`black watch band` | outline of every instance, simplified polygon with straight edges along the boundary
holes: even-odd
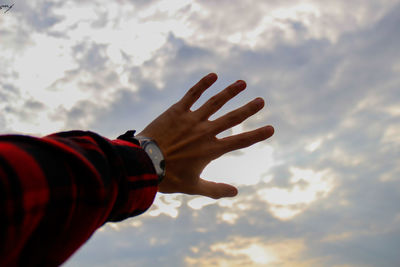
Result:
[[[124,134],[119,136],[117,139],[119,139],[135,143],[143,148],[150,158],[153,164],[155,170],[158,176],[158,184],[162,181],[165,175],[165,162],[163,154],[156,141],[150,138],[142,136],[135,136],[135,130],[129,130]]]

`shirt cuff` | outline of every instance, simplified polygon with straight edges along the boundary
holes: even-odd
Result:
[[[124,168],[124,173],[123,177],[119,183],[118,190],[118,196],[108,219],[108,221],[114,222],[123,220],[127,218],[141,214],[149,208],[153,202],[158,189],[158,178],[152,162],[150,158],[144,150],[138,145],[126,140],[117,139],[111,141],[120,156],[123,170]]]

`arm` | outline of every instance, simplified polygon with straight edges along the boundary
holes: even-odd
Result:
[[[42,138],[14,135],[0,136],[0,218],[0,266],[14,266],[59,265],[87,240],[93,232],[107,221],[117,221],[142,213],[150,206],[157,191],[157,180],[152,163],[143,150],[136,145],[122,140],[112,141],[90,132],[74,131],[50,135]]]
[[[210,74],[202,79],[186,93],[184,97],[146,127],[139,135],[146,136],[156,140],[164,154],[166,165],[166,176],[157,188],[157,176],[151,161],[142,149],[132,143],[122,140],[109,140],[91,132],[75,131],[55,134],[42,138],[23,136],[0,136],[0,213],[4,219],[0,221],[0,265],[59,265],[87,240],[96,229],[108,221],[118,221],[144,212],[151,204],[156,192],[196,194],[216,198],[236,196],[238,190],[231,185],[204,180],[199,177],[206,165],[213,160],[230,151],[248,146],[266,139],[274,133],[273,127],[268,126],[241,134],[220,139],[216,138],[217,134],[238,124],[257,112],[264,106],[263,100],[259,98],[213,121],[208,121],[209,117],[245,88],[246,84],[242,81],[231,85],[209,100],[201,107],[194,111],[189,110],[204,91],[217,80],[216,74]]]

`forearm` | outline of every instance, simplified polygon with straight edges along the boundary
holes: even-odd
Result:
[[[90,132],[75,131],[55,134],[41,138],[22,136],[0,136],[0,189],[3,196],[0,205],[1,213],[5,219],[1,220],[0,233],[1,238],[0,251],[0,264],[21,264],[18,259],[30,264],[59,265],[92,235],[96,229],[108,221],[116,221],[142,213],[150,206],[157,190],[157,178],[150,160],[142,149],[131,143],[120,140],[112,141]]]

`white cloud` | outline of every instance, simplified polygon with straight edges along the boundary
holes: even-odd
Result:
[[[233,224],[238,220],[239,216],[237,213],[225,212],[218,214],[218,216],[217,217],[219,222],[225,222],[229,224]]]
[[[396,146],[400,146],[400,125],[389,125],[384,131],[383,139],[382,142],[388,144]]]
[[[290,188],[268,187],[258,190],[257,193],[258,197],[269,204],[269,209],[273,216],[282,220],[286,220],[291,219],[295,216],[306,210],[309,205],[314,202],[330,193],[334,187],[334,176],[327,170],[317,172],[311,169],[304,169],[292,167],[290,169],[291,176],[289,180],[291,186]]]
[[[227,241],[223,241],[210,245],[209,249],[198,253],[199,255],[195,257],[186,257],[185,260],[187,264],[195,266],[267,266],[293,266],[293,264],[297,266],[310,266],[300,258],[300,254],[305,248],[302,240],[284,240],[270,241],[266,243],[257,238],[248,238],[236,236]]]
[[[322,142],[322,140],[320,139],[318,139],[316,140],[311,143],[310,143],[306,146],[306,150],[309,150],[307,151],[312,152],[316,150],[321,146]]]
[[[187,202],[188,206],[195,210],[199,210],[208,205],[213,204],[217,202],[216,200],[205,197],[198,197],[191,199],[188,203]]]
[[[179,211],[178,209],[181,205],[181,196],[177,195],[157,195],[149,212],[148,212],[150,216],[158,216],[162,214],[175,218],[179,215]]]

